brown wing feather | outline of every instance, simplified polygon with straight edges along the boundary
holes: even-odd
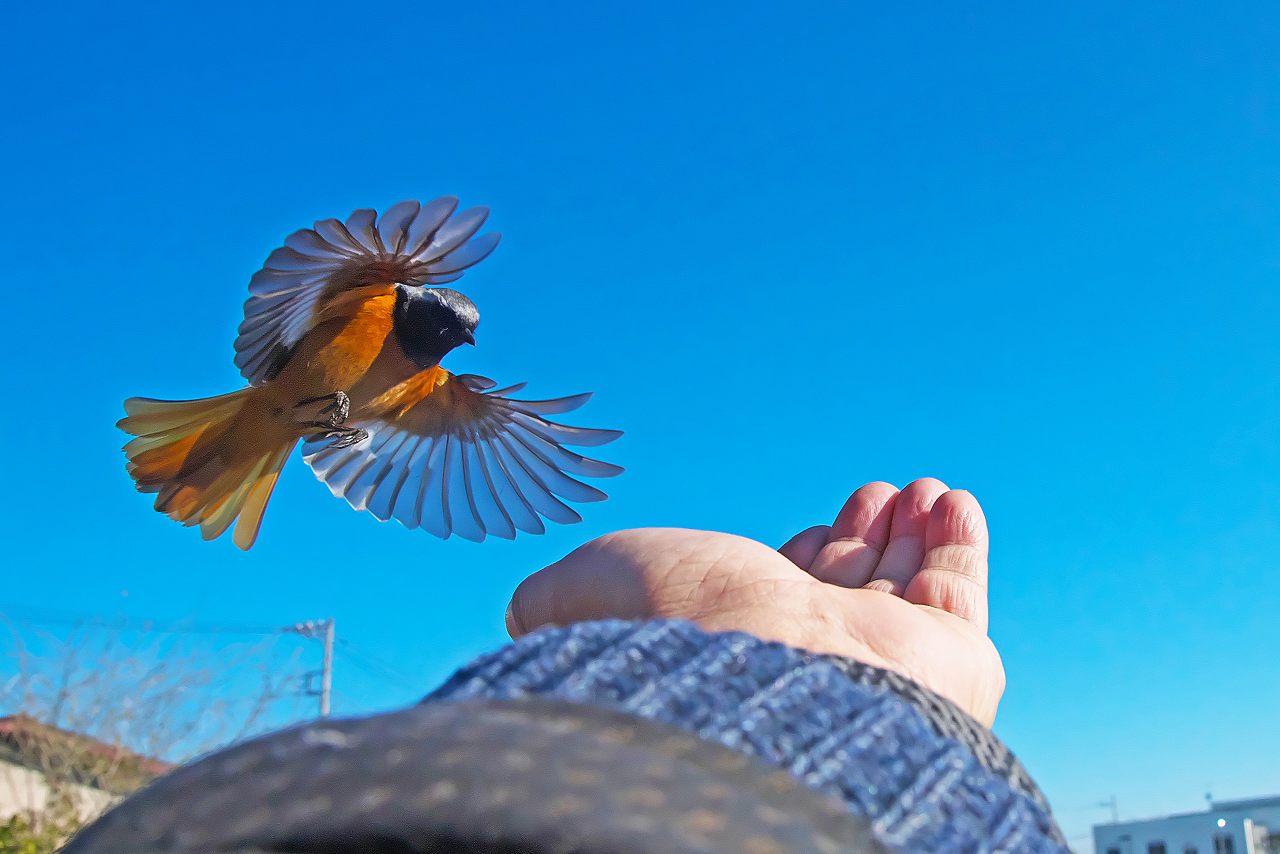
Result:
[[[460,278],[464,270],[484,259],[497,245],[499,237],[495,232],[476,236],[487,216],[487,209],[480,207],[456,213],[457,199],[446,196],[425,204],[401,202],[379,216],[370,209],[357,210],[344,222],[334,219],[318,221],[313,228],[297,231],[269,255],[263,267],[252,277],[235,348],[235,362],[251,385],[261,385],[280,372],[283,361],[310,330],[337,311],[349,310],[347,294],[385,281],[413,285],[443,284]]]

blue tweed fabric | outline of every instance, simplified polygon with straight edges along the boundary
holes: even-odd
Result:
[[[896,675],[833,657],[806,653],[740,633],[708,634],[689,623],[602,621],[536,632],[461,669],[423,702],[544,697],[602,706],[670,724],[784,768],[810,787],[840,797],[853,812],[868,817],[877,836],[888,846],[909,851],[1067,851],[1045,800],[1016,761],[990,733],[947,702]]]

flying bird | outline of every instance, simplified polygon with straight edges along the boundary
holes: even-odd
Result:
[[[457,212],[458,199],[443,196],[429,202],[404,201],[383,212],[359,209],[344,221],[327,218],[289,236],[252,278],[235,347],[235,363],[249,385],[217,397],[178,401],[130,398],[118,426],[135,438],[126,445],[127,469],[141,492],[156,493],[155,509],[188,526],[199,525],[205,540],[217,539],[235,522],[233,542],[246,551],[254,543],[279,473],[299,441],[307,464],[322,482],[356,509],[446,538],[453,534],[480,542],[487,534],[512,539],[517,531],[544,533],[544,520],[572,524],[582,517],[566,503],[604,500],[606,494],[576,478],[617,476],[623,469],[565,448],[600,446],[619,437],[619,431],[566,426],[547,417],[580,408],[591,394],[537,401],[512,398],[524,383],[500,389],[489,378],[449,373],[439,362],[457,346],[474,343],[480,312],[467,296],[446,286],[495,250],[499,233],[478,234],[489,213],[483,206]]]

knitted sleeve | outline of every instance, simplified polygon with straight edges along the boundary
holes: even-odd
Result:
[[[537,632],[462,669],[424,701],[430,703],[482,698],[509,699],[534,696],[602,706],[672,725],[784,769],[811,788],[839,797],[853,813],[870,818],[876,836],[890,846],[912,851],[969,850],[1032,851],[1065,850],[1065,841],[1041,792],[1012,753],[985,727],[947,700],[897,674],[838,657],[806,653],[740,633],[709,634],[684,621],[602,621]]]
[[[416,707],[370,718],[316,722],[239,745],[179,769],[121,804],[70,842],[67,853],[226,851],[346,852],[685,852],[770,854],[905,851],[1066,851],[1063,839],[1040,792],[1008,750],[987,730],[951,704],[897,675],[834,657],[810,654],[739,633],[709,634],[688,623],[601,621],[535,633],[463,668]]]

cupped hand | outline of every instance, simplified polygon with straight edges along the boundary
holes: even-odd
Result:
[[[608,618],[639,619],[657,617],[687,619],[710,631],[738,630],[815,652],[839,655],[895,671],[952,700],[978,720],[990,726],[1005,685],[1000,656],[987,635],[987,526],[980,506],[970,494],[924,478],[900,490],[886,483],[869,483],[853,493],[833,523],[806,529],[776,551],[758,542],[729,534],[681,529],[637,529],[613,533],[587,543],[558,562],[530,576],[517,588],[508,611],[508,629],[515,638],[542,626]]]

